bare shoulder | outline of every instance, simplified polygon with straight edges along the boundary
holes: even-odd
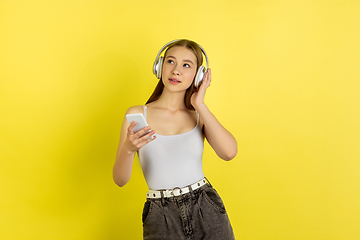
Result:
[[[143,113],[143,106],[141,105],[137,105],[135,106],[129,107],[126,112],[126,114],[132,114],[139,113]]]
[[[154,108],[158,107],[157,101],[152,101],[154,102],[151,102],[145,105],[148,107],[153,107]]]

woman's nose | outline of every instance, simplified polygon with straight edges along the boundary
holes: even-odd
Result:
[[[180,74],[180,70],[178,65],[174,65],[172,72],[172,73],[176,75]]]

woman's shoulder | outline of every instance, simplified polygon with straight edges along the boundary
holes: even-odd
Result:
[[[127,109],[126,114],[144,113],[142,112],[144,112],[143,107],[143,105],[134,105],[136,106],[132,106]]]

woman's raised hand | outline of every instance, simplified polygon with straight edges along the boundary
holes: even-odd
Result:
[[[134,134],[133,130],[136,125],[136,123],[137,122],[133,121],[128,128],[127,135],[127,137],[124,144],[125,144],[130,151],[135,152],[137,151],[145,145],[150,142],[156,139],[155,132],[148,126],[139,131],[135,133]]]
[[[197,92],[193,93],[191,97],[191,103],[195,109],[198,109],[199,106],[203,104],[204,104],[204,99],[207,88],[210,86],[211,80],[211,69],[209,68],[205,74],[204,79],[200,87]]]

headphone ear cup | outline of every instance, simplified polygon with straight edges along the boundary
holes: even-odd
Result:
[[[206,73],[205,68],[204,66],[200,66],[198,70],[195,78],[195,82],[194,86],[197,88],[199,87],[204,78],[205,74]]]
[[[162,70],[163,61],[163,57],[160,57],[157,64],[156,65],[156,76],[159,80],[161,78]]]

